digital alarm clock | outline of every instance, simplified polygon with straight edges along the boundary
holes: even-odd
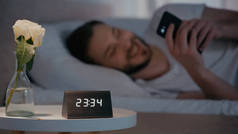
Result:
[[[89,118],[108,118],[113,117],[113,116],[110,91],[69,91],[69,90],[64,92],[64,97],[62,111],[62,115],[66,118],[70,119]]]

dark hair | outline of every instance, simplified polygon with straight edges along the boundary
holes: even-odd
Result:
[[[99,24],[104,24],[103,22],[94,20],[92,21],[90,21],[79,27],[75,30],[67,37],[66,42],[66,46],[71,54],[73,56],[86,63],[91,64],[96,64],[93,60],[93,59],[88,56],[88,49],[91,37],[92,37],[93,33],[93,27]]]

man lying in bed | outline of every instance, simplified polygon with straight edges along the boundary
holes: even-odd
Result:
[[[114,27],[98,21],[93,21],[89,22],[75,30],[67,39],[67,46],[72,55],[87,63],[100,65],[116,69],[126,73],[135,80],[136,83],[143,87],[149,87],[148,89],[157,89],[149,92],[155,93],[160,90],[171,92],[180,91],[176,98],[183,99],[190,98],[233,99],[238,99],[238,91],[235,87],[235,78],[238,66],[238,47],[230,45],[232,40],[238,40],[238,12],[210,8],[203,5],[194,5],[188,9],[192,12],[197,12],[194,16],[186,18],[183,22],[176,34],[175,40],[172,36],[174,29],[174,25],[170,25],[166,34],[165,40],[161,38],[157,35],[155,30],[163,12],[166,10],[174,9],[187,11],[184,7],[175,7],[172,5],[167,5],[156,12],[146,32],[144,40],[129,31]],[[205,42],[200,50],[204,53],[201,55],[197,50],[197,48],[205,38]],[[222,41],[224,47],[219,47]],[[218,39],[230,39],[224,41]],[[186,12],[182,15],[186,16]],[[179,18],[184,17],[180,15]],[[214,46],[219,46],[218,48]],[[189,33],[190,35],[188,40]]]

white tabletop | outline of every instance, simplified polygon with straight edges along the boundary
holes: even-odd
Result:
[[[3,107],[0,108],[0,129],[10,130],[27,131],[36,131],[59,132],[85,132],[102,131],[113,130],[124,129],[132,127],[136,125],[136,112],[128,110],[116,108],[113,108],[113,118],[102,118],[80,119],[67,119],[63,117],[61,113],[62,107],[61,105],[36,105],[35,108],[35,114],[34,116],[29,118],[23,117],[10,117],[5,115],[5,108]]]

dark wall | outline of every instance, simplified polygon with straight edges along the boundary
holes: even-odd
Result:
[[[17,19],[28,19],[35,22],[40,23],[47,23],[61,21],[81,19],[104,18],[111,16],[111,7],[106,4],[98,4],[97,2],[90,0],[84,1],[86,0],[0,0],[0,11],[1,15],[0,20],[0,105],[2,105],[4,100],[5,92],[7,88],[9,82],[14,72],[15,68],[15,53],[14,55],[15,48],[15,44],[13,35],[12,26]]]

